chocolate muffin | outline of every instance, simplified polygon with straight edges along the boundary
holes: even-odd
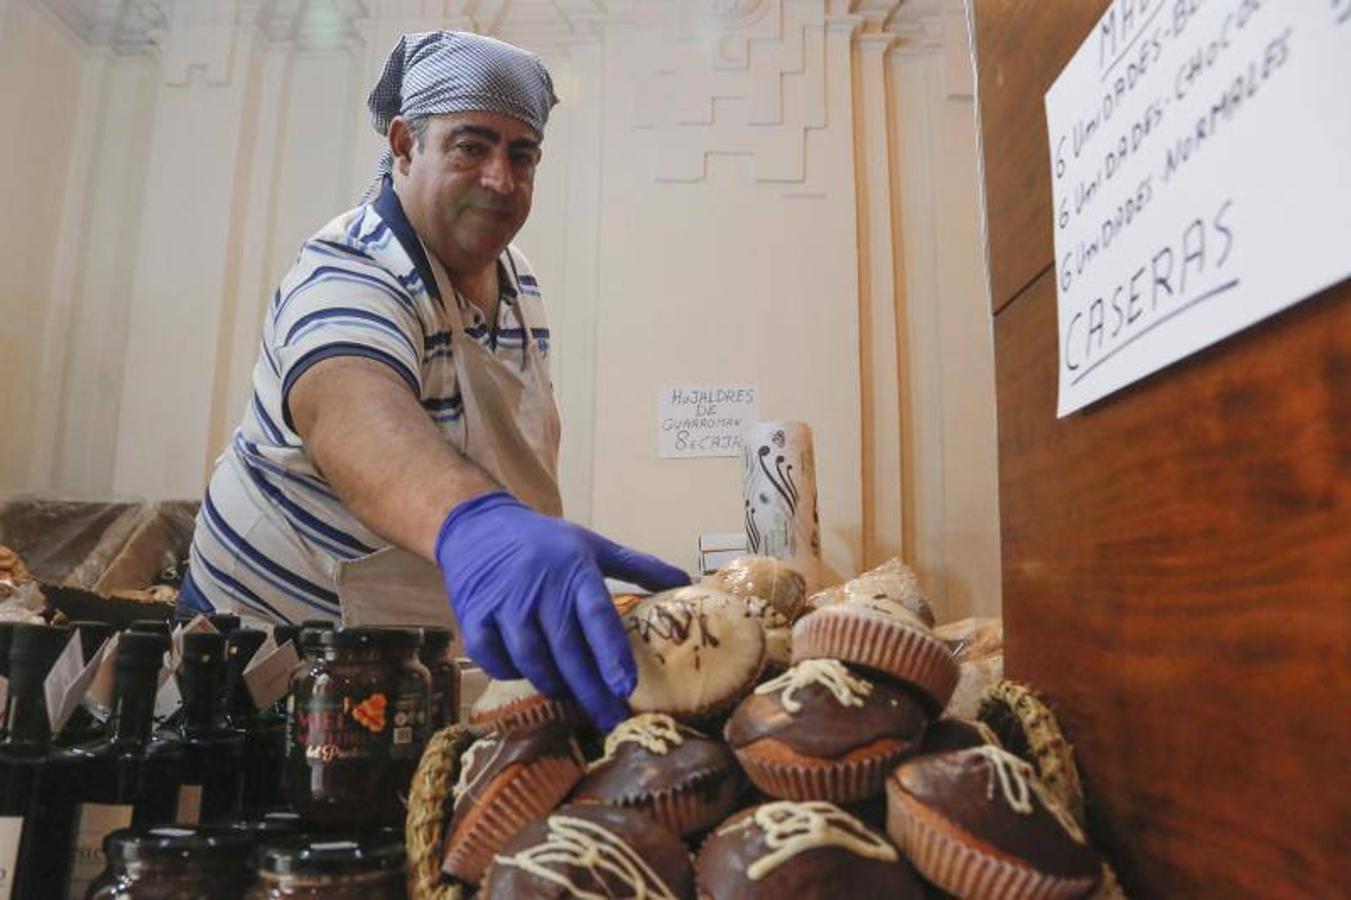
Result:
[[[886,774],[894,763],[917,745],[927,720],[926,712],[903,687],[869,679],[833,659],[813,659],[795,665],[782,676],[762,684],[740,704],[726,725],[725,738],[753,783],[770,797],[795,800],[827,800],[837,803],[856,803],[881,792]]]
[[[494,731],[504,731],[552,720],[575,724],[582,718],[572,701],[551,697],[538,691],[527,679],[513,680],[491,680],[472,708],[469,717],[469,723]]]
[[[916,755],[933,754],[973,748],[985,745],[1001,746],[999,740],[984,723],[953,717],[943,717],[932,722],[926,727]]]
[[[817,658],[833,658],[870,669],[913,687],[935,716],[941,714],[952,695],[960,676],[959,667],[946,643],[936,636],[923,620],[899,602],[883,596],[851,598],[826,606],[803,617],[794,625],[792,651],[794,662]]]
[[[921,757],[900,765],[887,780],[888,808],[887,831],[926,878],[947,892],[966,898],[1012,900],[1028,898],[1080,898],[1092,891],[1101,876],[1102,862],[1066,809],[1046,791],[1028,763],[995,746],[980,747]]]
[[[574,789],[572,799],[578,802],[602,803],[641,810],[683,837],[707,830],[734,810],[745,783],[732,752],[723,744],[663,714],[646,713],[624,721],[605,739],[604,756],[589,765],[587,774]]]
[[[894,846],[879,834],[834,805],[823,801],[802,803],[777,801],[742,811],[719,826],[701,848],[696,861],[696,878],[699,900],[833,900],[837,898],[893,898],[897,900],[922,900],[925,895],[918,878]]]
[[[685,900],[694,896],[694,875],[687,852],[676,834],[636,811],[609,806],[570,804],[524,827],[496,855],[479,896],[485,900],[562,900],[566,898],[588,897],[641,900]]]
[[[464,882],[477,883],[500,847],[525,824],[551,810],[561,802],[584,772],[584,760],[565,723],[548,720],[540,724],[480,738],[469,745],[460,759],[459,778],[452,791],[453,802],[442,863],[443,872]]]
[[[643,598],[623,619],[636,662],[638,680],[628,703],[634,713],[660,712],[697,727],[725,715],[756,681],[765,659],[765,637],[758,618],[736,597],[706,585],[694,585]]]

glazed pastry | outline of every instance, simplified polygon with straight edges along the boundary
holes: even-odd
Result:
[[[766,601],[755,596],[745,600],[746,606],[759,620],[764,633],[766,650],[766,663],[761,675],[761,679],[777,677],[791,665],[792,643],[792,627],[788,620]]]
[[[584,760],[566,725],[555,720],[478,739],[467,748],[459,761],[459,776],[452,793],[453,802],[443,858],[443,872],[469,884],[478,882],[498,849],[525,824],[557,807],[584,773]]]
[[[636,900],[684,900],[693,896],[694,877],[688,854],[676,834],[636,811],[610,806],[570,804],[524,827],[496,854],[480,896],[486,900],[562,900],[568,898],[632,898]]]
[[[573,801],[602,803],[638,809],[683,836],[703,832],[732,813],[745,782],[731,751],[723,744],[663,714],[646,713],[624,721],[605,738],[604,756],[589,765],[586,775],[573,791]]]
[[[784,799],[855,803],[881,792],[886,774],[897,761],[917,745],[927,720],[925,710],[904,688],[864,677],[837,660],[816,659],[800,662],[779,677],[761,685],[739,705],[725,727],[725,738],[753,783],[768,796]]]
[[[1029,764],[997,746],[982,747],[916,758],[899,766],[887,780],[888,810],[887,831],[926,879],[945,891],[964,898],[1010,900],[1029,898],[1079,899],[1093,890],[1101,876],[1102,860],[1086,843],[1085,837],[1068,811],[1046,791]]]
[[[1001,680],[990,687],[980,702],[978,720],[989,727],[1001,745],[1032,765],[1041,782],[1060,803],[1067,808],[1081,825],[1085,822],[1084,796],[1072,746],[1062,732],[1053,712],[1029,686],[1017,682]]]
[[[753,686],[765,660],[765,636],[759,621],[738,598],[705,585],[694,585],[644,598],[623,618],[637,666],[638,680],[628,703],[635,713],[659,712],[696,725],[724,714]]]
[[[569,701],[560,700],[541,693],[526,679],[498,681],[492,679],[472,707],[469,717],[469,723],[495,731],[504,731],[548,721],[577,722],[578,713]]]
[[[790,624],[806,611],[806,578],[787,563],[771,557],[748,555],[735,558],[709,578],[709,583],[744,600],[757,598],[769,604]]]
[[[885,598],[864,598],[847,600],[812,612],[797,622],[793,632],[793,662],[816,658],[833,658],[874,670],[912,686],[926,699],[932,713],[939,714],[950,699],[959,677],[959,669],[947,645],[935,635],[923,621],[899,602]]]
[[[779,801],[744,810],[717,828],[700,850],[695,864],[699,900],[831,900],[838,898],[886,898],[897,900],[922,900],[925,892],[914,872],[890,842],[833,804],[822,802],[802,803]]]

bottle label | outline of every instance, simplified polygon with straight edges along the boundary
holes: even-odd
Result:
[[[177,808],[174,821],[180,824],[200,824],[201,807],[203,791],[203,785],[187,784],[182,784],[178,795]]]
[[[69,900],[84,900],[89,886],[105,868],[105,859],[102,846],[103,840],[111,831],[131,826],[133,806],[91,803],[80,804],[77,814],[76,837],[73,850]]]
[[[420,691],[403,693],[392,700],[384,691],[376,690],[355,696],[333,693],[312,693],[302,698],[291,697],[290,743],[296,753],[303,754],[306,759],[319,762],[363,758],[419,758],[425,743],[427,723],[426,695]]]
[[[10,900],[13,887],[18,854],[24,819],[16,816],[2,816],[0,820],[0,900]]]

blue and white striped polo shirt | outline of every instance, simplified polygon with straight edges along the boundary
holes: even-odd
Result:
[[[463,409],[442,302],[459,302],[467,334],[506,362],[525,366],[527,334],[548,356],[549,336],[537,282],[521,254],[511,247],[499,259],[501,290],[496,323],[490,324],[476,306],[461,298],[442,299],[422,247],[387,177],[377,198],[336,218],[308,241],[269,304],[248,408],[228,447],[218,459],[197,519],[190,564],[191,580],[213,606],[282,622],[340,616],[335,586],[338,566],[389,545],[354,518],[313,464],[291,422],[286,397],[299,376],[316,362],[336,356],[363,356],[386,364],[406,382],[449,441],[462,446]]]

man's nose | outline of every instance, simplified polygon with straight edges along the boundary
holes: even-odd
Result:
[[[491,153],[481,169],[480,181],[483,186],[495,192],[502,194],[511,194],[514,190],[514,181],[508,153],[499,149]]]

